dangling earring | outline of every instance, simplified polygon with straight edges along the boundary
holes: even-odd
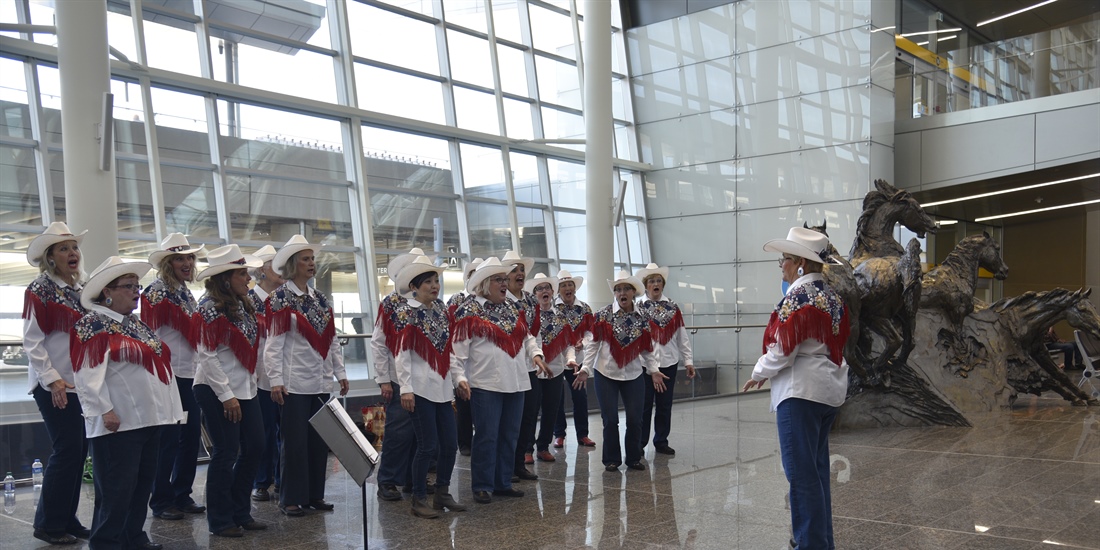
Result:
[[[800,277],[804,275],[804,271],[802,267],[800,267],[797,269],[797,273]]]
[[[230,289],[230,285],[229,281],[223,281],[223,288],[227,290]]]
[[[112,305],[113,301],[111,297],[106,297],[104,301],[105,305],[108,306]]]
[[[47,262],[50,268],[56,268],[56,266],[55,261],[51,259],[47,259]]]

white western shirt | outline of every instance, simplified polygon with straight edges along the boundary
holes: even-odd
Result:
[[[528,367],[533,357],[542,356],[542,351],[536,339],[527,332],[524,342],[525,351],[520,351],[515,357],[511,357],[490,340],[482,337],[475,337],[452,343],[451,368],[452,379],[456,385],[463,381],[468,381],[470,387],[504,393],[522,392],[531,389]],[[487,302],[486,298],[477,295],[476,300],[483,305]]]
[[[58,380],[63,380],[74,386],[74,378],[70,355],[70,333],[66,331],[55,331],[47,334],[42,331],[34,310],[30,308],[28,318],[24,320],[23,331],[23,346],[28,359],[28,386],[31,394],[36,384],[47,391],[51,391],[49,385]],[[66,288],[71,286],[51,273],[47,273],[48,277],[61,288]],[[76,393],[76,388],[70,388],[66,393]],[[83,288],[78,284],[74,288],[79,291]]]
[[[274,336],[269,333],[265,343],[264,362],[272,387],[283,386],[291,394],[322,394],[331,393],[334,379],[343,380],[347,378],[340,346],[338,338],[334,337],[329,347],[327,357],[323,358],[298,331],[298,316],[291,314],[289,330]],[[307,286],[305,293],[291,281],[286,281],[285,286],[298,297],[308,292],[311,296],[317,291]]]
[[[402,395],[412,393],[423,398],[436,403],[446,403],[454,400],[454,386],[452,382],[452,371],[448,370],[447,376],[440,376],[425,359],[411,349],[405,349],[398,354],[394,362],[397,383],[399,384]],[[421,302],[410,298],[407,303],[408,307],[417,308],[426,307]],[[432,304],[426,304],[430,308]]]
[[[684,326],[680,326],[672,337],[667,343],[663,345],[654,337],[654,343],[655,347],[654,354],[656,355],[658,364],[661,368],[677,365],[682,359],[686,365],[693,365],[692,351],[688,331]],[[657,301],[669,302],[670,301],[666,296],[662,295]],[[643,303],[651,301],[647,296],[638,303]]]
[[[620,369],[612,355],[608,343],[596,341],[591,330],[585,332],[583,340],[584,350],[584,364],[581,370],[587,373],[590,378],[593,374],[593,366],[606,378],[619,381],[629,381],[644,373],[651,374],[659,371],[656,357],[651,350],[644,350],[634,359]],[[614,315],[618,313],[621,309],[617,301],[612,306]],[[645,329],[649,331],[648,322]]]
[[[263,328],[258,334],[259,341],[258,346],[256,370],[255,369],[257,389],[266,391],[270,391],[271,387],[270,381],[264,363],[264,354],[266,343],[266,314],[256,310],[257,322],[263,321],[261,324]],[[252,290],[256,295],[261,303],[266,303],[269,293],[257,284]]]

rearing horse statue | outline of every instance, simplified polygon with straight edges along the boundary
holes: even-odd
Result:
[[[893,235],[895,226],[898,222],[923,239],[928,232],[935,232],[935,224],[909,192],[897,189],[885,180],[878,179],[874,181],[876,189],[865,196],[862,213],[857,222],[857,235],[850,253],[849,261],[854,269],[866,260],[873,257],[901,257],[905,250]]]
[[[976,290],[979,268],[983,268],[993,273],[996,279],[1003,280],[1007,277],[1009,269],[1002,259],[999,246],[987,232],[962,239],[942,263],[922,277],[922,293],[920,301],[920,308],[933,308],[942,310],[956,331],[962,323],[964,318],[974,310],[974,294]]]

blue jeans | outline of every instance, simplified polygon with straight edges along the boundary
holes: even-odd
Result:
[[[471,388],[471,411],[474,424],[477,428],[474,434],[471,452],[471,469],[472,491],[507,490],[511,488],[511,478],[514,468],[514,456],[517,443],[524,401],[523,392],[503,393],[475,388]]]
[[[283,483],[280,493],[280,505],[284,507],[297,505],[304,506],[311,501],[324,499],[328,447],[324,440],[309,423],[309,419],[320,409],[329,398],[329,394],[286,394],[282,408],[281,428],[284,440],[281,461],[283,470],[281,479]]]
[[[194,385],[195,397],[203,411],[208,434],[213,444],[212,456],[208,467],[206,485],[207,520],[210,531],[215,532],[252,522],[250,492],[264,445],[263,424],[257,399],[238,400],[241,412],[241,421],[232,422],[225,418],[223,404],[208,385]]]
[[[1063,353],[1064,357],[1064,364],[1067,369],[1073,366],[1078,366],[1083,364],[1083,359],[1079,348],[1075,343],[1067,342],[1061,342],[1059,343],[1050,343],[1046,344],[1047,349],[1053,351],[1059,351]]]
[[[533,451],[538,414],[543,398],[543,387],[539,382],[536,371],[529,371],[528,375],[531,386],[529,390],[522,392],[523,398],[523,406],[519,434],[515,451],[513,468],[516,473],[525,469],[525,453]]]
[[[595,386],[603,423],[602,463],[606,466],[624,464],[620,445],[618,404],[621,395],[626,417],[625,448],[625,464],[639,463],[642,456],[642,423],[644,384],[652,380],[643,373],[632,380],[624,381],[613,380],[602,375],[599,371],[595,371]]]
[[[419,499],[426,499],[426,478],[431,462],[438,457],[435,486],[440,489],[449,487],[457,450],[457,438],[455,416],[450,402],[437,403],[416,395],[414,412],[410,414],[417,444],[412,473],[413,496]]]
[[[161,426],[154,426],[94,437],[90,441],[95,492],[95,507],[89,545],[92,550],[132,548],[149,541],[148,537],[143,528],[146,518],[146,512],[157,466]]]
[[[643,415],[642,442],[643,449],[648,443],[650,434],[651,422],[654,430],[653,442],[655,447],[668,445],[668,439],[671,429],[671,415],[678,363],[658,370],[668,378],[665,382],[666,388],[665,392],[656,392],[651,379],[646,380]]]
[[[271,399],[270,391],[259,389],[255,399],[258,403],[264,431],[264,446],[261,454],[253,485],[257,489],[268,489],[273,483],[277,488],[281,486],[280,458],[281,448],[280,419],[281,407]]]
[[[535,440],[537,449],[541,451],[548,450],[552,437],[552,433],[563,396],[563,374],[550,379],[537,379],[537,384],[542,388],[541,411],[541,420],[539,424],[538,434]]]
[[[559,407],[553,433],[554,437],[566,437],[565,396],[566,392],[571,396],[573,408],[573,421],[578,441],[589,435],[588,410],[588,398],[587,389],[576,389],[572,388],[575,377],[571,369],[567,368],[564,373],[564,383],[566,387],[559,399]]]
[[[53,405],[51,392],[36,385],[33,396],[42,415],[52,446],[52,452],[45,465],[41,495],[35,513],[33,525],[35,530],[44,530],[50,533],[61,532],[81,526],[80,520],[76,517],[85,458],[88,454],[89,443],[85,436],[85,424],[77,393],[67,393],[68,402],[63,410]]]
[[[200,409],[194,397],[192,387],[194,379],[175,377],[183,409],[187,414],[186,424],[165,425],[160,436],[160,446],[150,507],[155,514],[160,513],[169,508],[184,506],[195,503],[191,496],[193,483],[195,478],[201,430],[200,417]]]
[[[378,485],[389,484],[400,486],[412,485],[412,465],[417,449],[417,438],[413,427],[411,415],[400,405],[400,385],[392,381],[393,396],[386,405],[386,419],[382,452],[377,475]]]
[[[787,398],[777,406],[777,426],[783,467],[790,486],[790,503],[793,537],[800,549],[834,549],[831,502],[829,448],[828,441],[829,432],[836,415],[837,408],[824,404],[797,398]]]

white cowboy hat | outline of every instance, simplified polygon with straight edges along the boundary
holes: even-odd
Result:
[[[661,276],[667,284],[669,272],[669,267],[659,267],[654,263],[649,263],[646,267],[638,270],[635,275],[640,281],[644,281],[648,276],[656,274]]]
[[[562,268],[557,275],[559,287],[562,282],[570,281],[574,282],[575,286],[575,290],[579,290],[582,285],[584,281],[584,276],[572,276],[570,272]]]
[[[426,256],[421,248],[413,248],[407,253],[399,254],[392,259],[387,266],[387,274],[390,279],[396,286],[398,277],[402,269],[416,260],[418,256]],[[430,261],[435,258],[429,258]]]
[[[529,272],[532,270],[534,263],[534,259],[521,257],[518,253],[510,249],[505,255],[501,257],[500,261],[502,265],[510,267],[522,264],[525,268],[525,272]]]
[[[209,251],[207,256],[208,266],[197,274],[196,280],[200,280],[226,271],[261,267],[264,262],[255,256],[242,254],[238,245],[232,244]]]
[[[501,264],[500,260],[494,257],[491,257],[481,263],[467,281],[465,287],[467,292],[474,295],[478,286],[487,278],[494,275],[500,275],[509,273],[513,269],[511,265],[506,266]]]
[[[469,277],[472,273],[484,260],[483,258],[479,257],[471,261],[466,264],[465,269],[463,273],[463,278],[464,282],[468,280]]]
[[[636,294],[640,294],[644,293],[644,287],[640,279],[636,276],[632,276],[627,270],[620,270],[614,280],[607,280],[610,289],[614,292],[614,289],[617,285],[626,283],[631,285],[636,289]]]
[[[273,260],[277,253],[276,249],[271,245],[266,245],[253,253],[252,256],[265,263]]]
[[[92,301],[98,298],[103,289],[109,284],[120,277],[126,275],[134,275],[140,279],[153,268],[152,264],[144,261],[126,262],[118,256],[110,256],[92,272],[81,293],[81,303],[87,310],[96,304]]]
[[[411,287],[411,282],[418,276],[425,273],[434,272],[439,275],[445,270],[445,266],[435,266],[427,256],[421,255],[415,257],[413,261],[404,267],[398,275],[395,284],[397,291],[402,294],[414,291]]]
[[[36,267],[40,265],[43,256],[48,248],[54,244],[70,240],[75,241],[80,244],[88,230],[86,230],[78,235],[74,235],[66,224],[62,222],[53,222],[45,229],[43,233],[35,237],[31,242],[27,250],[26,256],[29,264]]]
[[[311,244],[300,234],[296,234],[289,239],[278,251],[272,260],[272,267],[275,272],[281,276],[285,276],[283,269],[288,261],[297,253],[304,250],[312,250],[315,256],[322,249],[322,244]]]
[[[828,257],[829,241],[825,235],[816,231],[800,227],[794,227],[789,230],[787,238],[771,240],[764,244],[763,250],[770,252],[776,252],[801,257],[817,263],[832,263]]]
[[[187,237],[180,233],[176,232],[170,234],[162,240],[159,245],[159,249],[150,254],[149,258],[149,262],[155,266],[159,265],[161,260],[170,255],[175,254],[197,254],[203,251],[204,245],[194,248],[189,243]]]
[[[553,294],[556,294],[558,289],[559,281],[557,277],[549,277],[542,273],[538,273],[531,278],[526,280],[524,286],[524,290],[528,292],[533,292],[535,287],[547,283],[551,285]]]

